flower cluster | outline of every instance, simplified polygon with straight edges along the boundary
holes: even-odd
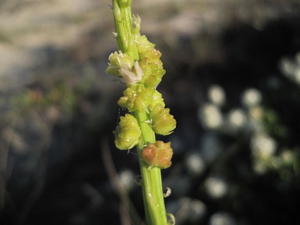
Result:
[[[128,150],[136,146],[142,138],[142,123],[146,122],[154,133],[161,135],[169,135],[176,128],[176,121],[170,113],[170,109],[166,107],[162,95],[156,89],[165,73],[161,59],[160,61],[161,53],[156,49],[154,44],[149,41],[146,36],[139,34],[140,20],[137,16],[134,21],[134,30],[133,34],[134,40],[138,54],[138,59],[124,52],[120,51],[115,52],[110,55],[108,64],[107,73],[120,78],[127,86],[122,95],[118,101],[118,105],[130,112],[121,118],[115,132],[115,144],[118,149],[123,150]],[[155,143],[143,143],[147,146],[142,153],[145,162],[152,166],[156,166],[162,168],[168,168],[171,164],[172,150],[169,143],[164,143],[160,141]],[[146,114],[146,121],[139,121],[137,115],[142,112]]]
[[[160,59],[161,55],[160,51],[154,48],[154,44],[149,41],[146,36],[137,34],[135,37],[135,41],[138,51],[139,59],[135,61],[131,56],[121,51],[117,51],[113,53],[109,56],[109,62],[108,67],[106,71],[109,74],[122,78],[122,81],[128,85],[135,84],[139,82],[144,85],[148,88],[153,88],[155,89],[160,82],[165,73],[163,66],[163,64]]]

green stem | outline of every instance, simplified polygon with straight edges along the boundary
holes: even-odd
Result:
[[[138,147],[138,151],[142,181],[143,196],[147,225],[168,225],[164,201],[161,173],[160,167],[151,167],[143,161],[141,154],[145,145],[149,143],[154,143],[156,140],[154,132],[147,122],[148,120],[148,116],[146,112],[136,112],[134,115],[138,121],[142,131],[142,135]],[[113,11],[119,49],[123,52],[128,54],[135,60],[139,59],[138,53],[134,38],[134,32],[132,24],[131,0],[113,0]]]
[[[113,0],[113,12],[116,30],[117,36],[117,41],[119,49],[123,52],[126,53],[131,56],[134,60],[138,60],[138,53],[137,48],[134,41],[133,32],[132,19],[131,4],[131,0]]]
[[[142,131],[142,137],[139,144],[138,150],[139,154],[140,167],[142,178],[142,182],[143,196],[146,218],[148,225],[168,225],[167,220],[165,206],[164,201],[162,184],[161,171],[158,167],[151,167],[146,164],[143,160],[141,156],[142,151],[145,145],[149,143],[155,143],[155,135],[152,129],[147,122],[148,118],[146,112],[137,112],[135,116],[138,120]]]

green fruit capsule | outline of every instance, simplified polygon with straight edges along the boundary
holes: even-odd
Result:
[[[115,144],[118,149],[123,150],[128,150],[132,148],[138,144],[139,139],[141,135],[141,131],[137,121],[135,117],[130,114],[126,114],[125,116],[120,116],[120,121],[116,129],[115,134]]]

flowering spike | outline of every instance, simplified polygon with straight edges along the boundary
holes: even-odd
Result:
[[[146,36],[140,34],[140,27],[141,19],[131,13],[131,0],[113,0],[113,9],[116,31],[116,38],[120,51],[112,53],[109,57],[107,72],[112,75],[120,77],[126,86],[122,96],[118,101],[119,106],[131,112],[120,118],[119,124],[115,132],[115,143],[116,147],[122,150],[131,148],[138,144],[138,154],[140,163],[142,179],[142,184],[147,224],[156,225],[168,225],[167,216],[164,203],[160,168],[165,168],[170,167],[173,151],[169,143],[165,143],[161,141],[155,142],[155,133],[165,135],[170,134],[176,126],[176,121],[170,113],[168,108],[165,108],[165,104],[162,96],[156,89],[165,73],[161,59],[161,53],[156,49],[154,44],[149,41]],[[143,147],[148,144],[146,148]]]

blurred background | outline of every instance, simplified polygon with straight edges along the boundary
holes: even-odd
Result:
[[[164,94],[167,105],[178,121],[178,127],[168,140],[172,141],[175,153],[172,167],[163,171],[165,189],[172,194],[166,200],[167,210],[175,216],[177,225],[277,225],[299,224],[300,192],[300,139],[300,4],[298,0],[133,0],[134,12],[142,16],[142,29],[162,52],[167,74],[158,89]],[[116,103],[124,88],[120,82],[104,73],[108,56],[117,47],[112,34],[114,30],[110,0],[0,0],[0,197],[0,225],[97,225],[101,224],[120,225],[144,225],[143,206],[139,181],[138,161],[135,151],[126,152],[116,150],[113,144],[113,132],[119,116],[123,114]]]

